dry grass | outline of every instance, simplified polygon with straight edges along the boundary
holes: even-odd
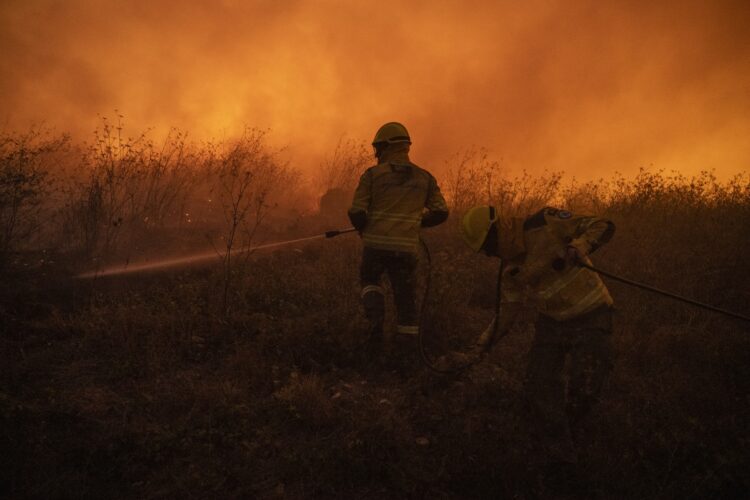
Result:
[[[158,246],[152,235],[167,235],[176,250],[190,248],[221,229],[223,213],[209,210],[205,177],[212,152],[175,144],[164,150],[143,142],[110,145],[90,175],[58,179],[79,197],[48,196],[60,206],[60,217],[50,216],[37,234],[37,242],[68,231],[70,244],[43,252],[16,245],[5,269],[0,314],[0,448],[0,492],[9,497],[358,497],[362,498],[551,497],[556,491],[542,469],[523,407],[522,383],[526,353],[533,333],[527,323],[500,343],[486,362],[457,377],[436,377],[421,368],[411,352],[392,351],[378,361],[357,348],[364,326],[358,301],[359,243],[353,235],[253,256],[242,270],[233,270],[229,314],[220,299],[227,278],[219,265],[90,282],[72,281],[69,276],[108,245],[113,253]],[[614,283],[610,286],[618,306],[615,334],[617,360],[613,378],[585,439],[577,475],[577,496],[611,498],[738,497],[748,491],[749,326]],[[746,174],[723,184],[706,173],[691,179],[644,171],[637,177],[579,185],[558,176],[503,178],[499,166],[477,152],[467,153],[461,168],[445,178],[444,189],[458,208],[492,200],[509,213],[524,213],[550,203],[602,214],[616,222],[617,235],[594,259],[604,268],[740,312],[750,309],[746,228],[750,226],[750,180]],[[496,263],[465,251],[452,222],[425,233],[433,255],[433,287],[427,313],[431,350],[465,346],[489,321]],[[92,214],[84,207],[89,195],[112,204]],[[115,213],[124,213],[122,226],[105,228]],[[284,220],[271,202],[268,217]],[[119,184],[107,188],[108,167]],[[71,209],[91,218],[71,220]],[[134,230],[147,217],[155,222]],[[266,231],[266,239],[286,236]],[[142,184],[155,186],[147,197]]]

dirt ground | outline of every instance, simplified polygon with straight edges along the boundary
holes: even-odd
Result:
[[[361,347],[364,325],[358,303],[357,271],[360,244],[354,235],[335,241],[321,241],[256,257],[237,288],[236,303],[228,314],[216,313],[217,273],[210,267],[81,282],[42,264],[10,276],[3,289],[2,374],[0,381],[1,456],[0,487],[6,497],[53,498],[162,498],[166,497],[353,498],[613,498],[739,498],[747,492],[750,356],[748,326],[611,283],[618,310],[614,335],[617,357],[613,377],[578,446],[578,463],[565,469],[551,465],[538,445],[525,410],[522,385],[526,356],[533,334],[530,320],[500,342],[484,362],[459,375],[439,376],[423,367],[414,348],[386,344],[380,353]],[[463,251],[447,230],[427,235],[433,250],[431,304],[426,308],[430,353],[435,355],[468,345],[491,317],[493,264]],[[747,301],[747,262],[705,285],[718,287],[698,295],[738,308]],[[619,253],[616,239],[598,260],[620,272],[611,256]],[[628,274],[647,277],[647,263]]]

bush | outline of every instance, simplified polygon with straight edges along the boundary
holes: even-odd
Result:
[[[12,496],[109,496],[150,497],[183,495],[245,497],[284,495],[292,497],[554,497],[539,461],[523,402],[525,359],[533,334],[533,312],[477,366],[455,378],[439,378],[415,366],[408,377],[392,369],[416,361],[415,353],[389,349],[377,357],[361,348],[365,326],[358,296],[359,242],[354,235],[281,247],[276,252],[245,252],[222,268],[221,251],[242,249],[253,242],[309,236],[315,216],[300,218],[295,233],[286,233],[276,202],[298,183],[296,175],[266,143],[266,133],[250,130],[236,141],[202,146],[185,143],[177,133],[158,148],[146,138],[121,139],[121,129],[105,125],[93,147],[77,149],[66,140],[38,136],[4,141],[3,224],[17,199],[16,225],[7,240],[16,255],[34,257],[34,248],[54,247],[62,233],[71,243],[57,246],[54,258],[88,266],[81,253],[111,261],[132,255],[150,256],[148,249],[215,252],[217,258],[206,266],[77,282],[64,267],[34,267],[3,282],[0,310],[0,423],[7,431],[0,436],[2,489]],[[546,205],[606,216],[618,226],[614,239],[592,257],[602,268],[739,312],[748,311],[746,227],[750,227],[750,176],[743,174],[724,182],[707,172],[691,177],[642,170],[636,177],[578,183],[556,174],[507,176],[484,151],[462,152],[443,183],[455,220],[423,233],[432,253],[432,285],[424,325],[431,354],[465,348],[491,320],[497,261],[468,252],[454,227],[464,208],[477,203],[495,203],[505,215],[526,215]],[[575,471],[584,497],[733,497],[747,492],[746,414],[750,361],[747,328],[733,320],[608,281],[617,309],[614,339],[618,356],[610,386],[581,444],[581,462]],[[351,182],[349,146],[346,142],[331,160],[331,185]],[[82,151],[80,165],[60,151]],[[32,231],[44,217],[46,231]],[[57,208],[66,216],[45,218]]]
[[[41,216],[43,211],[42,199],[51,192],[50,175],[54,170],[54,154],[67,147],[69,140],[67,136],[53,137],[48,133],[40,130],[32,130],[28,133],[17,135],[11,134],[0,136],[0,270],[5,266],[10,255],[21,248],[31,249],[30,243],[42,224]]]

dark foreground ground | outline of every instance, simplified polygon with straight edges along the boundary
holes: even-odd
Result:
[[[618,358],[611,381],[579,447],[579,464],[563,473],[546,465],[524,412],[522,380],[533,329],[527,324],[502,341],[483,363],[458,376],[437,376],[422,367],[414,351],[397,349],[375,357],[359,347],[364,326],[359,309],[357,275],[359,244],[353,235],[255,256],[233,282],[229,312],[220,308],[221,275],[212,267],[80,282],[69,279],[73,267],[29,257],[30,265],[5,272],[0,311],[0,496],[10,498],[317,498],[743,498],[750,492],[750,333],[746,324],[610,283],[618,307],[614,338]],[[602,267],[747,314],[750,304],[746,230],[750,225],[747,204],[702,209],[677,205],[660,212],[636,205],[608,208],[619,229],[615,238],[595,259]],[[490,321],[495,267],[489,260],[466,253],[456,238],[454,226],[427,233],[433,261],[433,285],[426,315],[431,353],[464,346]]]

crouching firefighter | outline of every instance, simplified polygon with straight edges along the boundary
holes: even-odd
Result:
[[[612,222],[597,217],[573,215],[570,211],[546,208],[526,218],[499,219],[494,207],[481,206],[470,209],[462,219],[462,231],[465,242],[474,250],[501,259],[502,271],[500,320],[496,328],[488,328],[480,337],[474,349],[475,353],[486,351],[492,345],[494,332],[501,338],[514,325],[523,306],[532,306],[538,313],[535,325],[535,336],[528,356],[525,389],[530,411],[537,431],[550,460],[570,463],[576,460],[574,437],[579,437],[582,423],[598,399],[612,367],[612,298],[597,273],[577,265],[579,261],[591,264],[588,255],[610,240],[615,230]],[[570,360],[566,371],[566,360],[569,356]]]
[[[364,246],[360,271],[362,303],[370,325],[369,339],[372,346],[382,341],[385,306],[384,290],[381,284],[381,276],[386,273],[393,289],[398,321],[396,340],[416,339],[419,332],[419,322],[416,304],[416,272],[420,228],[439,225],[448,218],[448,209],[435,178],[427,171],[412,163],[409,158],[410,137],[405,127],[399,123],[390,122],[379,128],[372,143],[378,164],[366,170],[361,177],[348,214],[353,225],[360,233]]]

